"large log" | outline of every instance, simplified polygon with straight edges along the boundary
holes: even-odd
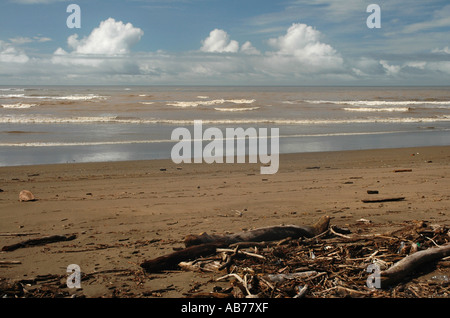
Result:
[[[188,235],[184,241],[186,247],[213,242],[224,242],[228,244],[232,244],[240,242],[262,242],[275,241],[290,237],[294,239],[302,237],[310,238],[318,235],[326,231],[329,226],[330,216],[324,216],[319,219],[317,223],[311,226],[307,226],[285,225],[265,227],[227,235],[210,235],[206,233],[203,233],[199,235]]]
[[[322,233],[328,229],[330,218],[329,216],[324,216],[315,224],[311,226],[296,226],[292,225],[286,226],[279,226],[267,227],[238,233],[229,235],[209,235],[205,234],[197,236],[192,235],[187,237],[185,241],[186,248],[151,260],[145,261],[139,265],[147,272],[159,272],[165,270],[177,269],[180,262],[187,261],[213,254],[215,254],[217,248],[224,247],[237,242],[249,242],[274,241],[289,237],[293,238],[306,237],[313,237]]]
[[[434,262],[442,258],[446,257],[450,255],[450,242],[442,246],[431,248],[411,254],[401,260],[388,269],[380,273],[380,278],[381,288],[387,288],[392,285],[399,282],[409,275],[413,273],[417,268],[427,263]]]

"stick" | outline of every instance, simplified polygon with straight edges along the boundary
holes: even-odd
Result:
[[[219,248],[218,247],[217,252],[226,252],[230,253],[243,254],[245,255],[254,257],[262,259],[267,259],[264,256],[257,254],[240,250],[238,251],[237,251],[230,249]]]
[[[404,258],[398,262],[388,269],[380,273],[380,277],[381,287],[384,288],[394,284],[400,281],[407,276],[412,273],[415,269],[424,264],[439,260],[450,255],[450,243],[448,243],[440,247],[427,248],[427,250],[419,251]]]
[[[3,247],[1,251],[12,251],[21,248],[25,248],[25,247],[42,245],[55,242],[66,241],[74,240],[76,237],[76,235],[65,236],[55,235],[53,236],[48,236],[36,239],[32,239],[15,244]]]
[[[329,227],[331,228],[329,229],[331,233],[337,236],[347,239],[352,239],[352,238],[346,235],[341,234],[337,232],[334,229],[333,231],[333,227]]]
[[[22,264],[21,261],[0,261],[0,265],[11,265],[18,264]]]

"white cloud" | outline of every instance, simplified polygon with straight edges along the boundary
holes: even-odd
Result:
[[[450,27],[450,5],[447,5],[434,12],[432,17],[428,20],[415,23],[407,25],[402,31],[404,33],[415,33],[432,29],[447,27]]]
[[[246,41],[241,47],[237,41],[231,39],[229,35],[226,31],[219,29],[215,29],[210,32],[208,37],[202,41],[202,46],[199,50],[203,52],[216,53],[241,53],[251,55],[258,55],[262,53],[254,47],[250,41]]]
[[[392,76],[393,75],[397,75],[400,71],[402,67],[397,65],[392,65],[388,64],[388,62],[384,60],[380,60],[380,64],[382,65],[385,70],[387,74],[388,75]]]
[[[313,72],[334,71],[343,67],[343,60],[333,47],[320,41],[321,33],[312,27],[305,24],[293,24],[287,31],[285,35],[275,38],[270,39],[268,43],[277,50],[271,53],[271,63],[279,67],[288,68],[301,67],[300,71],[304,73]]]
[[[202,46],[200,50],[204,52],[230,53],[234,53],[238,52],[239,48],[239,44],[236,40],[231,40],[228,34],[224,30],[218,29],[214,29],[205,40],[202,41]]]
[[[77,34],[73,35],[68,38],[68,45],[73,49],[73,53],[84,54],[103,54],[110,55],[125,54],[129,53],[132,46],[139,42],[143,34],[142,30],[134,27],[131,23],[124,24],[123,22],[119,21],[116,22],[112,17],[106,20],[101,22],[99,27],[95,28],[90,34],[89,36],[79,40]]]
[[[258,55],[262,53],[254,47],[253,46],[250,41],[246,41],[241,47],[240,51],[245,54],[254,55]]]
[[[22,51],[12,46],[12,45],[0,40],[0,62],[11,63],[25,63],[29,61],[29,57]]]
[[[450,54],[450,48],[447,46],[442,49],[439,49],[437,48],[432,51],[432,53],[441,53]]]
[[[86,37],[79,39],[77,34],[68,37],[67,42],[72,51],[68,52],[59,47],[53,54],[52,60],[53,64],[87,66],[80,72],[90,72],[89,67],[95,67],[94,72],[109,73],[120,73],[129,74],[138,72],[139,68],[130,56],[132,46],[139,42],[144,32],[139,28],[134,27],[130,22],[126,24],[121,21],[117,21],[112,18],[105,20]]]
[[[33,38],[27,37],[18,37],[9,39],[11,43],[19,45],[27,43],[38,42],[40,43],[52,41],[52,39],[47,37],[35,36]]]

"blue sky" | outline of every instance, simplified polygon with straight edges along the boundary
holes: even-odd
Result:
[[[0,3],[0,84],[7,85],[34,84],[130,84],[249,85],[450,85],[450,3],[446,0],[371,1],[361,0],[286,0],[282,1],[264,0],[165,0],[86,1],[82,0],[5,0]],[[368,29],[366,21],[370,14],[365,10],[373,2],[381,7],[381,28]],[[81,7],[81,28],[68,28],[65,21],[70,14],[66,12],[67,6],[73,3]]]

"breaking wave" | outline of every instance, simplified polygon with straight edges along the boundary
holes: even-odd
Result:
[[[356,108],[342,108],[346,111],[361,112],[406,112],[410,110],[410,108],[408,107],[396,107],[388,108],[384,107],[380,108],[370,107],[358,107]]]
[[[419,123],[424,122],[428,123],[435,122],[450,122],[450,115],[443,115],[434,117],[426,117],[390,118],[383,118],[379,117],[367,118],[341,119],[202,119],[203,124],[228,124],[232,125],[245,124],[268,124],[291,125],[306,125],[321,124],[325,125],[334,124],[373,123]],[[0,123],[7,124],[71,124],[107,123],[130,124],[158,124],[181,125],[192,125],[195,120],[183,119],[178,120],[174,119],[168,119],[148,118],[144,119],[138,118],[124,118],[112,116],[92,117],[44,117],[36,116],[32,117],[22,116],[5,116],[0,119]]]
[[[214,108],[215,110],[225,112],[233,112],[250,111],[259,109],[259,107],[247,107],[245,108]]]
[[[209,106],[223,104],[227,103],[242,104],[250,104],[255,102],[257,100],[251,99],[252,100],[246,99],[233,99],[229,100],[221,99],[215,99],[217,100],[213,100],[191,101],[181,101],[169,103],[167,103],[168,106],[183,107],[190,107],[205,106]]]
[[[37,104],[31,104],[21,103],[17,103],[15,104],[4,104],[0,105],[4,108],[19,109],[25,109],[37,106]]]
[[[450,101],[376,101],[368,100],[342,101],[320,100],[304,100],[304,102],[312,104],[335,104],[339,105],[360,106],[398,106],[419,105],[450,105]]]
[[[55,100],[63,100],[84,101],[98,99],[107,99],[105,98],[107,97],[94,94],[82,95],[78,95],[56,96],[37,96],[21,94],[0,94],[0,98],[15,98],[34,99]]]

